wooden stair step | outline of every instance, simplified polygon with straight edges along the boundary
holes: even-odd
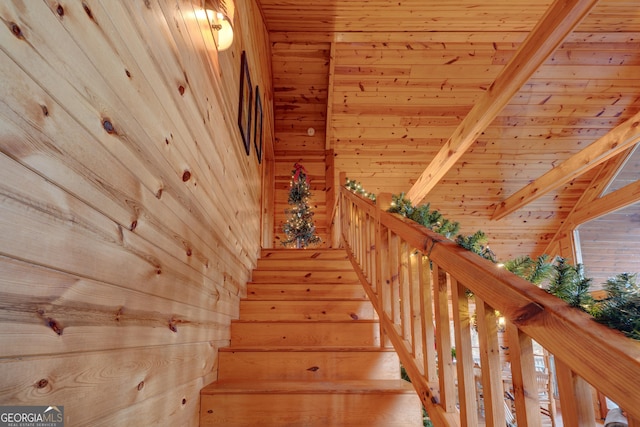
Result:
[[[287,320],[307,321],[312,320],[349,320],[374,319],[375,311],[372,304],[367,300],[288,300],[240,300],[240,320],[252,321]]]
[[[419,399],[410,384],[401,380],[378,380],[325,382],[287,381],[250,381],[222,381],[210,384],[201,391],[201,426],[305,426],[310,427],[341,426],[406,427],[423,425]]]
[[[384,380],[353,380],[313,382],[305,381],[277,380],[256,381],[250,380],[229,380],[213,382],[202,389],[201,395],[230,394],[259,394],[263,393],[276,394],[302,393],[315,394],[395,394],[400,393],[415,394],[415,390],[409,382],[400,379]]]
[[[340,249],[314,249],[296,250],[280,248],[276,248],[274,249],[262,249],[260,259],[263,260],[271,259],[290,260],[310,259],[321,260],[349,260],[346,250]]]
[[[342,283],[334,284],[308,284],[286,283],[248,283],[247,288],[247,299],[288,299],[311,298],[315,300],[326,299],[332,300],[337,298],[344,299],[367,299],[366,293],[360,284],[346,284]]]
[[[306,347],[298,350],[292,350],[291,348],[265,351],[254,348],[227,348],[219,353],[219,365],[218,380],[251,380],[294,380],[317,381],[369,379],[398,379],[400,375],[400,363],[397,354],[392,351],[383,351],[379,348],[340,349],[336,350],[316,349]]]
[[[218,380],[201,390],[200,426],[267,426],[280,427],[371,426],[375,427],[422,426],[422,405],[411,384],[400,379],[400,361],[393,349],[381,347],[380,325],[345,251],[332,249],[295,250],[289,249],[264,249],[247,287],[247,297],[240,301],[240,320],[231,321],[230,346],[218,350]]]
[[[352,271],[353,267],[349,260],[317,260],[313,259],[307,260],[277,259],[259,259],[257,263],[257,270],[279,271],[288,270],[308,270],[312,269],[315,271]]]
[[[289,346],[340,346],[349,347],[380,346],[380,333],[379,322],[372,320],[354,320],[350,321],[309,321],[305,322],[273,321],[254,322],[250,321],[231,321],[231,347],[238,346],[272,346],[276,345]]]
[[[281,271],[255,270],[252,273],[252,281],[255,283],[272,283],[276,282],[281,283],[316,283],[320,284],[333,283],[344,283],[359,284],[358,277],[353,269],[341,271],[323,271],[303,270],[299,271],[295,270]]]

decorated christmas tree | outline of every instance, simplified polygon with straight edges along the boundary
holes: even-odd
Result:
[[[309,179],[305,168],[298,163],[295,163],[290,184],[290,191],[287,203],[293,207],[284,211],[288,218],[282,229],[288,238],[281,243],[285,246],[290,246],[298,248],[305,248],[312,244],[318,244],[321,240],[315,233],[315,227],[313,221],[313,213],[308,203],[311,196]]]

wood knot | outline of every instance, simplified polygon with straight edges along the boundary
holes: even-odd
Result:
[[[536,316],[544,311],[544,308],[535,302],[531,302],[517,311],[514,317],[513,323],[519,326],[526,323]]]
[[[49,116],[49,113],[48,109],[46,105],[42,105],[42,107],[41,105],[42,111],[45,116]]]
[[[180,85],[178,89],[181,96],[184,95],[185,91],[185,90],[184,86]]]
[[[111,134],[115,133],[115,129],[112,123],[107,119],[103,119],[102,126],[103,124],[103,127],[107,133]]]
[[[43,378],[44,379],[40,379],[36,384],[36,386],[38,389],[42,389],[48,386],[48,384],[49,384],[47,379]]]
[[[192,257],[192,251],[189,247],[186,252],[186,255],[190,257],[191,255]]]
[[[320,368],[317,366],[313,366],[309,368],[306,370],[313,372],[315,372],[319,370]]]
[[[350,317],[354,320],[358,320],[359,318],[357,314],[355,313],[350,313]]]
[[[143,389],[145,384],[144,381],[141,381],[137,386],[137,390],[140,391]]]
[[[172,321],[168,324],[169,328],[172,332],[177,333],[177,328],[174,322]]]
[[[95,21],[94,17],[91,10],[87,4],[83,2],[82,5],[84,10],[87,15],[91,20]]]
[[[187,399],[185,398],[183,398],[182,401],[182,405],[185,405],[187,403]]]
[[[63,329],[57,321],[51,318],[47,318],[47,326],[48,326],[59,336],[63,334]]]
[[[58,4],[56,10],[57,14],[61,17],[64,15],[64,7],[63,9],[62,5]]]
[[[191,178],[191,174],[190,171],[187,170],[183,172],[182,179],[183,182],[187,182]]]
[[[20,39],[24,39],[24,37],[21,29],[16,23],[12,22],[10,25],[11,31],[13,34],[15,36]]]
[[[130,227],[130,231],[134,231],[136,229],[138,222],[137,224],[137,220],[135,220],[131,223]]]

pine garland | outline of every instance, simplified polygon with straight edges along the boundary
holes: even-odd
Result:
[[[346,180],[345,187],[349,190],[353,192],[371,200],[375,203],[376,201],[376,195],[373,193],[367,192],[363,187],[361,183],[355,180],[351,180],[347,177]]]
[[[636,283],[636,274],[622,273],[608,280],[604,287],[607,295],[604,299],[594,300],[589,290],[593,279],[585,276],[583,264],[571,265],[566,258],[557,257],[551,263],[546,253],[534,259],[527,255],[504,262],[505,269],[544,289],[549,293],[561,299],[571,306],[586,312],[599,322],[622,332],[629,338],[640,340],[640,285]],[[392,202],[388,212],[399,214],[416,222],[435,232],[450,238],[459,231],[459,222],[448,221],[439,211],[430,209],[430,203],[415,206],[402,194],[392,196]],[[458,245],[477,254],[494,263],[498,262],[495,255],[488,246],[488,238],[483,231],[479,230],[470,236],[457,235],[455,241]],[[347,179],[346,187],[352,191],[375,200],[375,195],[366,192],[358,182]],[[474,295],[467,290],[467,297]],[[548,281],[547,287],[542,285]]]
[[[387,211],[391,213],[396,213],[408,218],[441,235],[450,238],[458,232],[459,228],[459,223],[448,220],[437,210],[431,210],[429,203],[418,206],[413,206],[410,200],[406,198],[404,192],[399,195],[392,195],[391,207]]]
[[[597,321],[610,327],[621,331],[628,337],[633,339],[640,340],[640,286],[636,282],[637,274],[631,274],[625,272],[609,279],[604,287],[607,295],[604,299],[595,301],[593,307],[590,311]]]

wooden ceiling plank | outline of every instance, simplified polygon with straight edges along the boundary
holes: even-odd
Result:
[[[634,116],[618,126],[608,133],[585,148],[524,187],[503,201],[497,206],[491,219],[498,220],[526,205],[552,190],[556,189],[615,156],[619,153],[631,147],[640,141],[640,111]]]
[[[504,68],[482,98],[474,106],[453,134],[407,193],[407,197],[415,204],[421,202],[440,180],[484,131],[518,91],[562,42],[571,31],[577,26],[596,4],[598,0],[555,0],[520,47],[512,59]]]

